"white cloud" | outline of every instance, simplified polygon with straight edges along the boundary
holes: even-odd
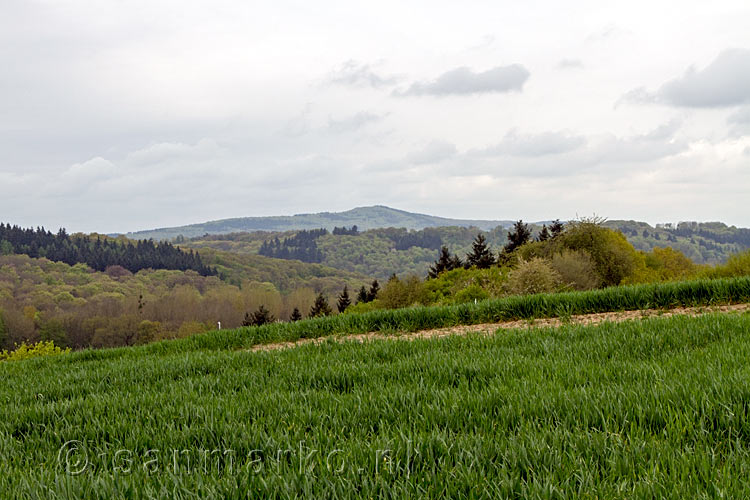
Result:
[[[336,133],[342,133],[356,131],[368,125],[381,121],[385,116],[377,114],[371,112],[361,111],[349,116],[337,120],[329,117],[328,124],[329,130]]]
[[[407,161],[414,164],[431,164],[438,163],[454,156],[457,152],[456,146],[448,142],[439,140],[434,140],[427,144],[424,148],[412,152],[407,155]]]
[[[575,150],[583,146],[587,142],[584,137],[565,132],[544,132],[537,134],[519,134],[515,129],[508,132],[499,143],[476,152],[476,154],[490,156],[499,155],[531,157],[562,154]]]
[[[332,71],[328,76],[326,80],[329,84],[341,85],[353,87],[370,87],[375,88],[388,87],[395,84],[399,81],[398,77],[391,75],[384,76],[379,74],[368,64],[360,63],[353,60],[348,60]]]
[[[437,96],[516,92],[520,92],[530,75],[529,71],[523,66],[519,64],[514,64],[507,66],[500,66],[484,71],[476,72],[467,67],[460,67],[446,72],[438,76],[435,80],[427,82],[415,82],[404,91],[399,91],[394,95],[409,96],[422,96],[426,95]]]
[[[626,94],[625,99],[638,102],[651,103],[662,103],[680,107],[700,108],[728,107],[750,102],[750,50],[744,49],[729,49],[720,53],[712,63],[700,70],[693,67],[688,68],[682,76],[666,82],[656,92],[651,92],[643,88],[638,88]]]

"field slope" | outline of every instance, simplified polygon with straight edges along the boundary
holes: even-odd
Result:
[[[676,317],[544,329],[504,330],[492,336],[457,336],[411,342],[327,343],[274,352],[215,350],[172,351],[143,348],[110,350],[98,357],[85,352],[53,358],[0,364],[0,464],[0,491],[9,498],[162,498],[339,497],[632,498],[748,497],[750,486],[745,480],[750,464],[750,367],[750,314],[710,314],[697,317]]]

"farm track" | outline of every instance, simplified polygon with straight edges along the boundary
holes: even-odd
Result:
[[[338,342],[364,342],[376,340],[408,340],[440,338],[453,335],[466,335],[476,333],[487,335],[493,334],[499,329],[537,328],[544,327],[558,327],[566,324],[579,325],[594,325],[606,322],[615,322],[631,321],[655,317],[688,316],[698,316],[703,314],[719,312],[724,313],[744,313],[750,311],[750,304],[740,304],[716,306],[684,307],[669,309],[652,309],[573,315],[568,319],[556,318],[541,318],[530,320],[519,320],[495,323],[487,323],[471,325],[465,325],[403,333],[385,334],[378,332],[372,332],[361,334],[335,334],[317,338],[303,339],[292,342],[280,342],[255,345],[248,350],[253,352],[289,349],[309,344],[317,345],[332,340]]]

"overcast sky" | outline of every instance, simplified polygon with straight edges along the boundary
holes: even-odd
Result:
[[[749,1],[647,1],[613,2],[533,0],[524,2],[472,1],[228,1],[0,0],[0,219],[19,224],[83,231],[116,232],[184,224],[231,217],[335,211],[376,204],[447,217],[538,220],[593,215],[649,221],[714,220],[750,227],[750,5]]]

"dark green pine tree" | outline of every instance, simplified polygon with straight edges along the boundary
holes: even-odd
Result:
[[[298,307],[295,307],[289,319],[291,322],[295,322],[300,320],[302,319],[302,315]]]
[[[461,267],[462,265],[461,259],[456,255],[451,255],[447,247],[442,245],[438,259],[434,263],[428,270],[428,278],[433,279],[443,272],[452,270]]]
[[[542,229],[537,237],[537,241],[543,242],[548,240],[552,237],[546,225],[543,225]]]
[[[476,267],[480,269],[487,269],[496,263],[495,258],[488,248],[485,237],[480,232],[475,239],[472,245],[472,252],[467,255],[465,266],[467,268]]]
[[[269,323],[273,322],[275,319],[268,309],[265,308],[264,305],[260,305],[258,309],[251,314],[246,312],[244,320],[242,324],[244,326],[260,326]]]
[[[368,294],[367,289],[363,286],[362,286],[359,291],[356,300],[357,303],[367,303],[368,301]]]
[[[337,306],[339,313],[343,313],[351,304],[351,302],[348,291],[348,286],[347,288],[346,284],[342,292],[338,297]]]
[[[378,282],[376,278],[371,284],[370,290],[368,292],[368,298],[367,302],[371,302],[376,299],[380,288],[380,287]]]
[[[564,224],[558,219],[557,219],[551,223],[549,228],[551,237],[554,238],[562,234],[564,230]]]
[[[504,253],[509,254],[511,253],[521,246],[527,243],[531,240],[531,231],[528,225],[519,220],[514,225],[513,229],[508,232],[508,242],[503,249]]]
[[[328,303],[327,299],[324,297],[322,293],[319,293],[310,311],[309,316],[311,318],[330,315],[332,312],[332,310]]]

